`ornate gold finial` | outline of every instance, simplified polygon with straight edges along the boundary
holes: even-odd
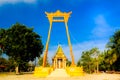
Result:
[[[69,13],[63,12],[62,12],[59,10],[57,10],[57,11],[53,13],[52,11],[51,13],[45,12],[45,13],[47,16],[50,22],[50,23],[55,22],[63,22],[67,23],[68,21],[69,16],[70,18],[70,14],[73,12],[67,12]]]

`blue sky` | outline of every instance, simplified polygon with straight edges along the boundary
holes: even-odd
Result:
[[[48,12],[55,12],[56,10],[60,10],[63,12],[67,12],[72,11],[71,17],[69,19],[68,24],[71,41],[73,47],[73,51],[75,56],[75,61],[77,62],[81,55],[81,52],[85,50],[88,50],[94,47],[98,47],[102,52],[105,48],[105,46],[109,39],[114,33],[116,30],[120,29],[120,1],[118,0],[0,0],[0,28],[9,28],[11,25],[16,23],[17,22],[24,24],[30,27],[33,27],[35,32],[42,36],[42,41],[45,46],[46,43],[49,26],[49,22],[46,16],[45,11]],[[52,31],[51,33],[51,37],[49,45],[49,60],[55,54],[57,47],[58,44],[61,44],[65,53],[68,58],[69,59],[70,59],[69,50],[66,33],[65,31],[65,27],[64,23],[53,23]]]

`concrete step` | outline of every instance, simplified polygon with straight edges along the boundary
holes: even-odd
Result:
[[[65,69],[56,69],[48,76],[46,77],[71,77],[66,73]]]

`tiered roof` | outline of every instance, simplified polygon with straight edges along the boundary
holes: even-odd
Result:
[[[55,56],[53,58],[57,57],[62,58],[66,58],[66,57],[61,46],[62,45],[58,45],[58,46]]]

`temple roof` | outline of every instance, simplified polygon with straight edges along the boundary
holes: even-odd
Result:
[[[47,16],[57,17],[61,17],[64,16],[62,17],[67,16],[71,16],[69,15],[73,12],[67,12],[69,13],[63,12],[62,12],[59,10],[55,11],[57,12],[50,12],[52,13],[44,12],[48,15]]]
[[[65,59],[66,57],[62,49],[61,45],[58,45],[58,47],[56,53],[53,58],[57,57],[62,58],[64,57]]]

